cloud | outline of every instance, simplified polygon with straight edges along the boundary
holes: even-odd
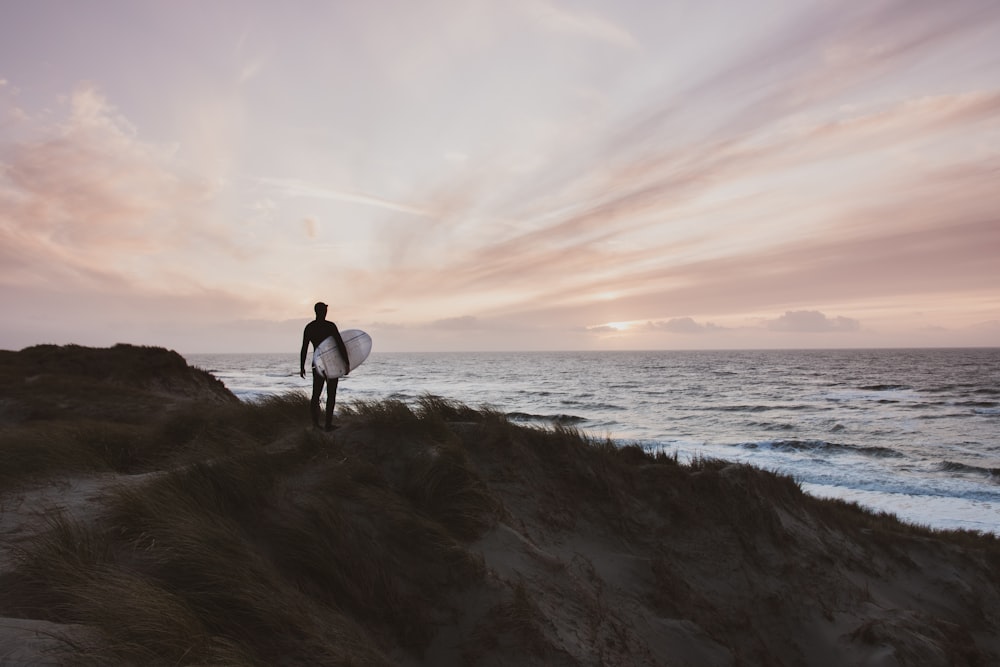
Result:
[[[434,270],[389,269],[370,284],[385,284],[376,299],[461,290],[480,294],[480,303],[497,313],[524,313],[551,321],[567,317],[579,322],[641,320],[662,315],[665,303],[672,310],[714,313],[747,312],[847,299],[999,288],[992,248],[1000,246],[1000,229],[991,218],[1000,198],[993,185],[999,172],[988,163],[980,161],[940,170],[927,170],[891,189],[884,189],[876,204],[864,199],[851,206],[835,201],[817,226],[812,208],[803,211],[806,233],[783,231],[770,240],[760,235],[741,243],[742,226],[755,222],[737,201],[730,208],[718,207],[707,224],[732,216],[733,225],[719,227],[713,236],[708,227],[691,228],[669,199],[685,197],[684,188],[664,182],[662,191],[644,190],[631,199],[619,192],[606,204],[602,192],[585,193],[594,199],[546,224],[456,253],[442,253]],[[628,234],[678,226],[677,236],[634,244],[620,242]],[[599,295],[617,293],[614,314]],[[430,240],[418,234],[413,241],[428,246]],[[547,304],[534,309],[531,302]]]
[[[256,243],[244,227],[235,234],[218,221],[219,187],[179,160],[174,146],[144,142],[131,122],[92,84],[81,84],[54,110],[45,110],[26,117],[0,148],[0,297],[3,312],[16,314],[0,330],[3,346],[43,341],[105,345],[123,341],[178,346],[188,350],[199,350],[197,341],[220,335],[212,326],[213,318],[251,317],[264,312],[287,314],[288,295],[279,296],[274,277],[267,269],[246,270]]]
[[[361,193],[341,190],[294,179],[265,177],[257,179],[261,184],[272,187],[279,195],[287,197],[300,197],[326,199],[368,206],[390,211],[399,212],[421,217],[435,217],[434,212],[420,207],[393,201]]]
[[[701,138],[664,138],[659,131],[678,118],[670,107],[657,114],[641,115],[590,161],[556,160],[565,177],[561,191],[536,192],[536,179],[521,184],[515,209],[532,211],[522,216],[507,209],[496,210],[496,218],[517,218],[513,234],[490,234],[487,242],[471,242],[455,260],[418,276],[410,264],[384,273],[382,295],[398,291],[404,271],[414,292],[438,290],[443,279],[471,290],[521,293],[524,300],[549,300],[557,309],[609,290],[607,285],[624,294],[662,295],[730,283],[734,271],[752,283],[767,284],[763,306],[792,305],[780,297],[790,292],[814,289],[814,281],[796,283],[796,274],[817,275],[825,269],[863,264],[863,274],[876,280],[891,272],[888,256],[879,260],[874,249],[905,259],[902,272],[882,282],[886,294],[905,288],[903,276],[916,269],[917,249],[937,236],[956,252],[931,270],[937,276],[949,273],[946,265],[968,250],[976,258],[975,267],[961,268],[945,281],[956,284],[958,276],[973,278],[982,268],[977,244],[996,235],[979,216],[999,199],[976,182],[992,170],[988,161],[970,160],[964,173],[933,170],[934,162],[924,163],[924,173],[898,168],[892,157],[941,135],[956,134],[970,140],[997,129],[1000,91],[992,90],[905,99],[828,116],[831,91],[810,93],[809,102],[825,114],[792,116],[806,106],[789,107],[785,102],[813,84],[806,71],[769,86],[775,96],[748,118],[741,105],[726,104],[721,115],[732,119]],[[768,212],[714,197],[731,189],[750,191],[754,204],[770,206],[786,218],[783,232],[770,240],[756,228],[779,225]],[[786,174],[827,169],[832,176],[789,189]],[[432,249],[443,237],[425,230],[407,237],[409,244]],[[472,200],[466,210],[451,209],[449,221],[472,216],[480,202]],[[834,292],[842,280],[850,292],[856,283],[846,272],[826,288]],[[927,49],[938,39],[926,26],[920,33]],[[622,319],[644,319],[652,314],[631,309]],[[969,243],[957,238],[966,226],[978,240]],[[851,171],[838,163],[845,158],[865,166]],[[616,242],[645,234],[649,237],[633,244]],[[815,257],[815,265],[794,256],[798,252]],[[437,231],[456,237],[450,223]],[[840,196],[841,190],[852,190],[853,201]],[[822,256],[829,243],[838,251]],[[803,214],[798,220],[790,215],[797,207]],[[975,22],[968,20],[959,25],[971,30]],[[824,27],[826,40],[837,36]],[[778,275],[789,284],[774,285]],[[840,40],[851,44],[856,34]]]
[[[998,286],[990,249],[1000,243],[1000,228],[993,221],[1000,194],[993,185],[1000,176],[1000,163],[977,156],[962,163],[965,152],[926,163],[918,170],[900,169],[885,160],[936,133],[956,132],[968,142],[996,130],[1000,90],[904,100],[866,114],[855,110],[846,122],[783,126],[779,120],[760,128],[744,128],[730,140],[710,139],[680,147],[668,143],[647,146],[645,153],[632,156],[625,147],[611,147],[600,172],[581,171],[578,186],[565,190],[565,198],[550,195],[537,201],[547,207],[511,228],[515,232],[471,247],[460,258],[424,275],[414,275],[407,266],[407,285],[418,291],[432,292],[442,288],[441,281],[486,293],[503,291],[523,297],[496,312],[537,313],[551,319],[570,316],[579,321],[638,320],[661,314],[664,302],[672,309],[718,313],[738,308],[738,313],[878,294],[891,296]],[[755,206],[771,204],[784,218],[782,226],[740,199],[711,201],[717,191],[747,185],[750,189],[765,177],[782,184],[786,170],[827,168],[827,162],[843,153],[869,167],[879,165],[873,178],[864,172],[837,170],[837,162],[828,163],[836,176],[775,193],[752,190]],[[621,311],[609,317],[594,295],[617,291]],[[401,275],[386,273],[387,292],[404,282]],[[533,310],[528,302],[548,302],[544,312]],[[837,189],[849,187],[853,199],[845,199]],[[768,224],[776,231],[770,239],[763,232]]]
[[[928,2],[914,3],[907,0],[889,0],[877,4],[857,5],[847,8],[818,2],[790,15],[779,29],[747,47],[744,53],[730,59],[713,75],[704,77],[683,94],[684,98],[699,97],[722,101],[735,95],[742,97],[738,122],[744,126],[805,110],[832,98],[877,84],[881,78],[913,72],[932,59],[937,52],[959,48],[1000,18],[990,0],[961,0],[946,6]]]
[[[714,73],[693,67],[684,89],[665,84],[663,98],[646,97],[643,104],[561,144],[553,138],[544,172],[523,176],[485,167],[478,160],[417,201],[447,203],[406,207],[434,216],[432,225],[398,225],[380,236],[379,261],[363,281],[364,301],[431,304],[438,294],[476,299],[479,316],[521,315],[551,322],[568,317],[577,327],[589,322],[651,320],[667,322],[672,313],[781,312],[860,297],[983,288],[990,260],[983,249],[998,239],[988,217],[1000,200],[984,183],[992,180],[989,155],[925,149],[949,146],[982,147],[1000,127],[1000,90],[899,85],[884,93],[876,85],[897,75],[908,84],[916,62],[946,55],[998,15],[981,2],[959,2],[953,11],[893,1],[845,10],[813,5],[787,14],[774,32],[740,44]],[[521,5],[547,11],[552,30],[564,17],[550,4]],[[618,293],[612,308],[600,295]]]
[[[577,9],[572,11],[543,0],[533,0],[520,5],[523,9],[537,24],[550,31],[578,36],[616,46],[630,49],[637,48],[637,43],[633,35],[627,30],[607,19],[595,13]]]
[[[0,241],[6,260],[0,272],[0,283],[62,282],[66,280],[107,281],[135,281],[156,271],[148,256],[175,248],[217,246],[219,241],[200,214],[213,190],[205,181],[186,175],[174,165],[172,148],[146,144],[137,138],[135,129],[93,85],[80,85],[69,98],[69,117],[56,125],[42,126],[37,139],[9,144],[0,156]]]
[[[686,334],[701,334],[721,331],[725,329],[712,323],[708,323],[702,324],[689,317],[682,317],[680,318],[675,318],[665,321],[652,321],[647,323],[647,328],[653,331],[663,331],[671,333]]]
[[[753,333],[762,338],[774,331],[848,331],[855,322],[808,309],[855,311],[853,302],[917,303],[931,312],[954,295],[978,294],[977,319],[995,318],[1000,166],[994,137],[1000,129],[1000,89],[991,77],[995,57],[981,46],[1000,16],[990,0],[958,0],[947,5],[897,0],[843,7],[816,2],[785,7],[768,20],[743,26],[707,59],[685,61],[687,36],[638,45],[635,35],[651,34],[643,24],[615,24],[618,17],[655,15],[616,7],[603,15],[556,0],[525,0],[500,8],[476,3],[449,21],[450,5],[411,12],[421,26],[441,25],[441,39],[412,39],[412,21],[397,21],[383,33],[372,23],[356,35],[377,63],[347,68],[360,95],[336,96],[337,86],[320,86],[354,115],[329,114],[306,129],[307,113],[281,119],[295,134],[261,124],[272,105],[248,104],[241,120],[267,140],[271,169],[294,168],[327,180],[237,177],[242,185],[264,185],[252,193],[225,192],[184,168],[173,148],[143,141],[136,127],[169,127],[150,119],[127,119],[94,85],[82,85],[67,98],[66,117],[54,122],[50,111],[31,118],[31,137],[0,146],[0,285],[38,285],[137,290],[240,286],[256,298],[265,282],[325,285],[343,295],[344,310],[374,318],[380,308],[431,337],[473,338],[448,331],[497,330],[500,322],[518,322],[548,331],[582,331],[592,322],[649,322],[626,332],[662,341],[656,332],[694,336],[727,330],[712,342],[743,332],[711,324],[785,312]],[[249,131],[239,149],[211,139],[217,132],[201,119],[205,140],[183,145],[219,147],[216,163],[248,170],[262,163]],[[337,262],[323,244],[304,242],[337,225],[341,204],[352,204],[350,233],[338,234]],[[523,29],[526,11],[537,30],[513,53],[498,50],[512,25]],[[300,132],[322,140],[282,155],[284,140]],[[13,82],[0,89],[0,124],[12,116]],[[529,154],[545,169],[518,173],[509,156]],[[291,74],[279,48],[260,75]],[[602,103],[577,95],[560,98],[559,88],[601,90]],[[693,9],[684,30],[696,36],[698,20],[718,17]],[[193,98],[191,118],[203,119],[204,98]],[[320,97],[309,97],[300,109],[326,108]],[[241,251],[248,261],[218,262]],[[243,202],[238,213],[224,208],[232,201]]]
[[[788,311],[783,315],[765,323],[766,328],[773,331],[803,333],[850,332],[860,331],[860,322],[854,319],[840,316],[831,318],[818,311]]]
[[[638,320],[669,310],[714,313],[752,313],[777,307],[799,306],[811,303],[878,298],[897,300],[904,298],[966,293],[995,294],[1000,287],[994,248],[1000,247],[1000,227],[988,217],[981,219],[977,210],[962,212],[960,203],[950,206],[941,201],[941,212],[924,207],[936,224],[917,225],[921,203],[916,200],[897,210],[892,208],[855,219],[857,227],[838,235],[830,232],[715,258],[663,262],[662,266],[645,269],[642,262],[636,262],[637,268],[611,278],[566,288],[544,308],[526,307],[518,313],[523,317],[551,322],[569,319],[581,321]],[[616,290],[624,294],[613,302],[614,313],[609,316],[607,303],[571,298],[595,290],[598,284],[601,290]],[[979,200],[966,189],[956,188],[956,197],[968,197],[978,205],[988,205],[991,199]],[[885,219],[909,222],[912,229],[886,227]]]

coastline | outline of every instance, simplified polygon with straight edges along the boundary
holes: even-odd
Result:
[[[1000,349],[907,349],[901,350],[841,350],[663,352],[462,353],[374,354],[364,367],[341,383],[339,395],[343,401],[398,399],[414,405],[424,392],[451,398],[475,406],[492,405],[516,422],[531,425],[572,425],[593,436],[678,456],[683,460],[717,458],[745,463],[790,475],[808,488],[830,489],[831,495],[897,514],[904,520],[942,529],[984,530],[1000,535],[1000,388]],[[198,357],[192,363],[213,371],[244,400],[308,389],[292,370],[292,355],[226,355]]]
[[[1000,660],[1000,541],[992,536],[921,529],[847,503],[812,498],[790,478],[743,464],[707,459],[686,462],[584,436],[572,427],[517,424],[503,414],[425,395],[412,407],[397,400],[353,401],[340,413],[340,428],[331,435],[307,429],[307,400],[294,395],[241,404],[203,372],[171,362],[171,352],[125,346],[112,352],[121,368],[157,366],[156,381],[129,387],[129,373],[102,375],[85,366],[71,382],[60,383],[37,364],[2,356],[4,460],[25,465],[20,476],[4,475],[0,489],[0,581],[4,586],[0,626],[0,661],[31,663],[57,657],[118,662],[363,662],[371,664],[657,665],[815,664],[974,665]]]

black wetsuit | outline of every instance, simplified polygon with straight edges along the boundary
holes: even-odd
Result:
[[[300,367],[304,370],[308,347],[311,343],[314,351],[326,338],[333,336],[337,344],[339,350],[345,361],[348,359],[347,350],[341,335],[335,323],[324,319],[316,319],[307,324],[303,332],[303,338],[300,359]],[[327,398],[325,416],[325,425],[328,430],[332,427],[332,419],[335,405],[338,382],[338,378],[325,378],[312,366],[313,386],[311,401],[310,405],[313,424],[319,427],[320,405],[320,398],[324,384],[327,388]]]

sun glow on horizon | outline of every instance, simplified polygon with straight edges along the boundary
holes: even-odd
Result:
[[[639,324],[639,321],[613,321],[588,327],[588,330],[598,332],[603,332],[619,334],[631,331]]]

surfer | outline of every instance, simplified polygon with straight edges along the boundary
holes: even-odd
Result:
[[[305,362],[309,344],[312,344],[314,351],[326,338],[333,336],[338,349],[344,360],[348,359],[347,349],[336,324],[326,319],[328,308],[327,304],[318,301],[314,307],[315,319],[307,324],[304,329],[300,357],[300,377],[305,377]],[[330,431],[334,429],[332,421],[339,378],[327,378],[320,374],[314,364],[312,370],[313,384],[311,401],[310,406],[313,425],[319,429],[320,398],[325,383],[327,394],[325,417],[325,430]],[[349,369],[343,375],[348,374]]]

